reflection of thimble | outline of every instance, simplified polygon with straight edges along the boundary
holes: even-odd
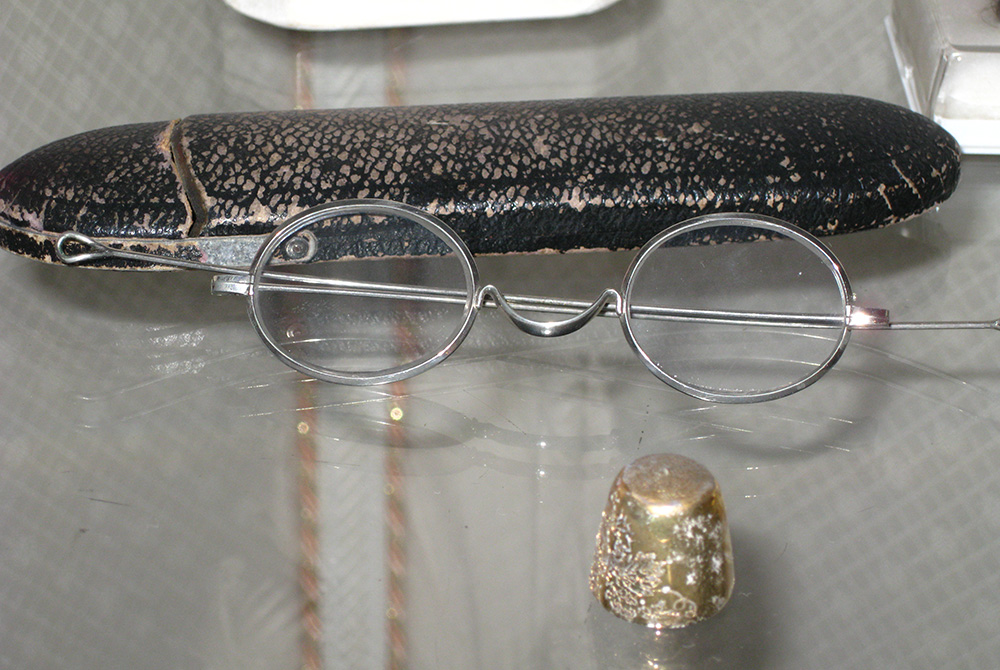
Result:
[[[712,474],[705,467],[690,459],[670,453],[640,457],[621,471],[613,483],[597,537],[597,547],[590,577],[591,590],[602,604],[619,617],[652,627],[680,627],[708,617],[722,609],[732,593],[734,579],[731,543],[722,496]]]

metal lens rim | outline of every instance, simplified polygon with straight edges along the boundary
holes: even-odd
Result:
[[[698,216],[670,227],[658,234],[644,245],[633,260],[623,280],[623,307],[620,318],[626,339],[645,366],[658,378],[677,390],[696,398],[717,403],[739,404],[769,401],[790,395],[812,385],[837,362],[847,346],[850,336],[849,317],[853,304],[853,295],[848,277],[841,263],[827,246],[814,236],[784,221],[763,215],[722,213]],[[836,345],[826,359],[806,377],[782,387],[762,392],[720,392],[690,384],[660,369],[637,341],[630,314],[636,274],[654,252],[671,239],[694,231],[723,225],[748,227],[778,233],[803,245],[824,262],[837,285],[844,311],[844,323]]]
[[[257,333],[271,351],[286,365],[318,380],[349,385],[360,386],[390,383],[403,380],[418,374],[441,362],[455,351],[470,331],[476,315],[475,300],[479,279],[473,256],[465,244],[451,228],[435,217],[422,210],[395,201],[366,199],[358,199],[329,203],[308,209],[290,218],[275,231],[270,238],[258,251],[250,268],[250,289],[248,299],[248,313]],[[357,372],[337,371],[313,365],[288,354],[269,332],[262,320],[261,291],[256,290],[274,253],[288,239],[303,229],[325,219],[356,214],[366,214],[398,217],[424,226],[448,244],[461,264],[466,284],[466,290],[463,319],[439,349],[429,352],[409,363],[375,372]]]

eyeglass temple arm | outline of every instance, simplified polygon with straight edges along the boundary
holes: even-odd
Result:
[[[595,317],[619,317],[624,309],[622,295],[610,288],[592,303],[530,296],[504,295],[493,285],[481,288],[475,298],[477,308],[497,305],[521,329],[530,334],[541,336],[557,336],[574,332]],[[247,269],[108,247],[83,234],[67,231],[56,241],[56,254],[60,261],[72,265],[108,258],[118,258],[187,269],[225,273],[213,279],[212,292],[218,294],[250,295],[249,273]],[[292,280],[306,285],[299,287],[284,285],[279,288],[283,291],[348,293],[362,297],[398,297],[442,302],[465,303],[465,292],[442,289],[416,289],[397,285],[340,281],[266,272],[265,278]],[[738,325],[782,325],[798,327],[831,327],[832,318],[790,314],[776,314],[632,306],[633,315],[647,318],[682,321],[723,322]],[[888,310],[853,306],[847,316],[847,327],[858,330],[923,330],[990,329],[1000,331],[1000,319],[983,321],[890,322]],[[523,317],[518,311],[574,314],[570,319],[553,322],[537,321]],[[75,253],[67,249],[68,244],[78,244],[84,249]]]
[[[236,276],[249,276],[249,271],[243,268],[203,262],[156,254],[113,248],[99,242],[88,236],[75,232],[65,232],[57,239],[55,247],[56,255],[61,262],[72,265],[110,258],[139,261],[164,266],[224,273]],[[83,250],[74,252],[67,248],[71,244],[79,245]]]
[[[596,317],[620,317],[624,309],[623,298],[615,289],[607,289],[592,303],[535,296],[504,294],[492,284],[480,289],[475,299],[476,308],[498,307],[522,330],[530,334],[546,337],[564,335],[575,331]],[[268,273],[264,277],[289,279],[305,285],[260,286],[264,290],[313,293],[328,292],[359,297],[407,299],[441,303],[463,304],[467,294],[460,290],[421,288],[392,284],[313,278],[296,275]],[[827,328],[843,325],[843,317],[795,314],[730,311],[631,305],[631,314],[639,318],[752,326],[756,325]],[[853,330],[934,330],[985,329],[1000,330],[1000,320],[970,321],[891,322],[889,310],[853,305],[847,316],[847,327]],[[220,275],[213,278],[212,293],[219,294],[249,295],[250,283],[248,276]],[[517,311],[575,315],[563,321],[537,321],[520,316]]]
[[[849,326],[856,330],[894,330],[898,331],[915,330],[1000,330],[1000,319],[988,321],[906,321],[894,322],[887,320],[872,320],[864,313],[858,315],[857,319],[849,319]],[[855,312],[861,312],[864,308],[856,308]],[[863,310],[870,312],[883,310]]]

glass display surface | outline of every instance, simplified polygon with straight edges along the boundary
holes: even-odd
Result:
[[[618,321],[598,318],[574,334],[548,340],[526,336],[497,311],[482,311],[461,348],[430,372],[387,387],[349,387],[309,381],[270,354],[247,324],[245,300],[209,294],[210,277],[194,272],[121,273],[42,264],[3,252],[0,265],[0,667],[409,668],[718,668],[991,667],[1000,653],[1000,572],[995,564],[1000,527],[1000,332],[855,332],[839,363],[817,385],[761,405],[715,405],[677,393],[652,376],[624,343]],[[0,14],[0,164],[53,140],[93,128],[207,112],[746,90],[808,90],[851,93],[905,104],[885,27],[889,0],[770,0],[760,3],[624,0],[589,17],[337,33],[298,33],[256,23],[216,0],[40,2],[12,0]],[[618,470],[643,455],[666,452],[688,456],[710,469],[725,497],[734,555],[735,591],[722,613],[687,628],[658,634],[604,611],[588,590],[588,575],[607,493]],[[992,157],[966,157],[959,190],[944,206],[899,226],[825,240],[848,269],[857,295],[915,320],[1000,317],[1000,164]],[[506,292],[590,300],[621,281],[633,251],[477,257],[479,272]],[[418,317],[429,347],[448,335],[426,309]]]

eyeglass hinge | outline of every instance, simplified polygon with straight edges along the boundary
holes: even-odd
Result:
[[[211,291],[213,295],[228,295],[232,294],[246,296],[250,295],[251,283],[249,277],[237,275],[215,275],[212,280]]]
[[[890,324],[890,314],[888,309],[860,307],[852,307],[848,316],[848,326],[852,328],[878,328],[882,326],[886,326]]]

